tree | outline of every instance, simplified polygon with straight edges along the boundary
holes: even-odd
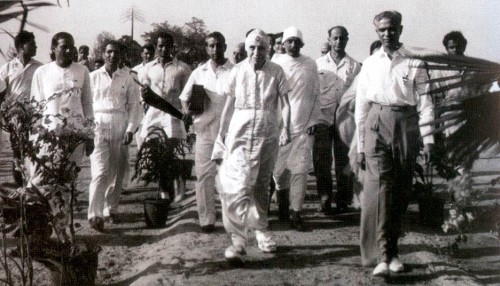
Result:
[[[200,63],[205,61],[207,57],[205,50],[205,37],[209,32],[206,28],[205,24],[203,20],[195,17],[192,17],[190,22],[185,23],[182,27],[170,24],[166,21],[162,23],[153,23],[152,26],[153,27],[152,31],[144,33],[141,37],[148,43],[155,44],[160,33],[169,33],[174,37],[177,57],[194,68]]]
[[[109,32],[105,31],[104,31],[97,35],[92,52],[92,55],[94,59],[98,59],[102,58],[102,51],[104,47],[103,46],[105,42],[110,40],[114,40],[116,39],[114,35]]]
[[[126,58],[130,63],[132,67],[138,64],[142,61],[141,55],[142,49],[141,45],[136,41],[132,39],[132,37],[127,35],[123,35],[118,41],[122,43],[127,49]]]

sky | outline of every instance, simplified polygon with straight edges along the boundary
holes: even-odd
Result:
[[[97,35],[103,31],[107,31],[118,37],[130,34],[130,23],[121,21],[123,12],[134,5],[144,14],[145,22],[135,24],[134,38],[141,46],[144,42],[140,35],[152,29],[151,24],[167,21],[171,24],[181,26],[193,17],[203,19],[209,31],[219,31],[225,35],[228,46],[227,57],[231,56],[232,50],[237,43],[243,41],[245,33],[252,28],[260,28],[269,33],[277,33],[290,26],[295,26],[302,31],[305,44],[302,53],[313,58],[320,57],[320,45],[328,39],[327,30],[336,25],[343,25],[349,30],[349,40],[346,50],[355,60],[362,61],[368,56],[370,43],[377,39],[372,22],[374,15],[384,10],[397,10],[402,13],[404,29],[400,40],[408,47],[419,47],[434,51],[443,52],[442,39],[447,32],[454,30],[460,30],[468,40],[466,55],[500,62],[500,18],[498,14],[500,10],[500,1],[494,0],[403,0],[217,0],[69,0],[69,8],[65,0],[61,0],[61,7],[45,7],[30,12],[28,20],[46,27],[50,32],[44,32],[28,25],[26,29],[35,33],[38,49],[36,59],[45,62],[49,62],[50,44],[51,37],[57,32],[66,31],[73,35],[77,46],[84,44],[93,46]],[[0,33],[0,49],[5,52],[13,42],[6,33]],[[19,27],[19,21],[3,22],[1,28],[16,34]],[[0,56],[0,65],[6,60]]]

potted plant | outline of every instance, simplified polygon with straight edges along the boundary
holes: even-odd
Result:
[[[92,139],[94,126],[93,122],[74,114],[69,110],[63,110],[64,114],[50,115],[43,115],[47,102],[28,101],[30,102],[16,102],[2,109],[3,128],[15,136],[21,152],[21,159],[15,163],[23,175],[23,187],[16,189],[2,189],[0,196],[2,200],[2,207],[16,210],[18,215],[11,215],[11,222],[17,224],[16,233],[20,241],[17,252],[23,264],[27,262],[29,280],[32,281],[31,260],[40,261],[53,272],[53,285],[93,285],[97,270],[97,261],[100,248],[89,241],[81,242],[75,240],[75,225],[73,219],[74,204],[77,196],[76,182],[80,169],[72,157],[77,149],[82,149],[85,142]],[[56,95],[47,101],[54,100]],[[53,232],[56,238],[50,237]],[[52,123],[52,128],[46,128]]]
[[[422,224],[436,229],[441,226],[444,216],[444,205],[445,203],[443,197],[438,194],[432,181],[433,171],[431,164],[425,164],[425,169],[420,164],[416,164],[415,170],[416,176],[415,175],[416,181],[414,184],[419,210],[419,219]]]
[[[174,184],[177,179],[178,186],[184,183],[181,181],[186,179],[190,176],[192,165],[192,160],[184,160],[185,154],[185,142],[180,140],[173,140],[168,138],[164,130],[159,127],[150,127],[147,138],[138,151],[137,160],[134,167],[135,173],[132,179],[142,180],[147,185],[150,183],[158,183],[158,187],[154,198],[148,198],[144,200],[145,221],[148,227],[160,227],[164,226],[168,216],[168,209],[172,200],[176,197]]]

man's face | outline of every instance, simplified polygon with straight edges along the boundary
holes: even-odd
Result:
[[[282,41],[282,39],[284,38],[280,37],[275,40],[275,44],[273,48],[274,48],[275,53],[282,54],[285,52],[284,49]]]
[[[331,49],[336,51],[337,52],[344,52],[348,41],[348,37],[342,29],[336,28],[331,31],[331,32],[330,36],[328,40],[331,46]]]
[[[173,42],[169,42],[167,39],[163,38],[158,38],[157,44],[157,48],[158,56],[167,59],[169,59],[173,57],[174,44]]]
[[[385,49],[396,50],[399,45],[399,39],[403,28],[400,24],[399,26],[392,23],[390,19],[384,18],[375,24],[376,32],[384,48]]]
[[[303,46],[302,41],[297,37],[290,37],[292,38],[288,38],[284,43],[284,48],[287,54],[290,56],[295,58],[300,56],[300,51]]]
[[[152,61],[154,58],[154,52],[148,49],[143,49],[142,53],[141,57],[142,56],[143,61],[147,63],[148,62]]]
[[[206,41],[206,51],[208,55],[213,61],[218,62],[224,59],[224,54],[226,50],[227,47],[225,43],[216,38],[208,38]]]
[[[247,57],[247,53],[246,53],[244,45],[239,45],[237,46],[236,46],[233,52],[233,58],[235,63],[238,63],[245,59]]]
[[[78,56],[80,60],[86,59],[88,58],[88,54],[89,54],[87,50],[83,49],[79,50]]]
[[[266,59],[267,53],[267,49],[268,47],[261,41],[259,41],[255,44],[253,44],[249,45],[247,49],[246,49],[250,63],[256,65],[260,65],[264,63]]]
[[[103,58],[105,62],[106,67],[114,66],[118,65],[121,59],[121,51],[119,47],[113,44],[108,44],[105,49],[104,53],[103,54]]]
[[[465,47],[459,44],[457,41],[453,40],[449,40],[446,46],[446,50],[449,55],[454,55],[463,56],[465,51]]]
[[[62,38],[57,41],[57,45],[53,50],[55,56],[55,60],[58,65],[64,67],[68,66],[72,63],[74,54],[75,47],[74,46],[74,42],[72,39],[68,39]]]
[[[34,57],[36,55],[37,47],[36,43],[34,38],[22,45],[21,49],[24,51],[24,54],[30,57]]]

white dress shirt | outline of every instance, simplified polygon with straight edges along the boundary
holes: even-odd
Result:
[[[6,85],[7,89],[5,100],[6,103],[10,103],[14,101],[20,101],[29,100],[30,96],[32,80],[36,69],[43,65],[43,64],[38,61],[32,58],[25,67],[18,58],[14,58],[0,68],[0,79],[2,79]]]
[[[381,105],[392,106],[416,106],[420,118],[418,123],[421,125],[434,119],[434,108],[431,97],[425,94],[429,88],[427,71],[423,68],[424,63],[420,60],[410,58],[411,53],[402,46],[394,53],[392,61],[385,51],[381,49],[365,60],[362,66],[357,87],[355,117],[358,135],[358,152],[364,152],[364,130],[366,118],[370,109],[371,103],[377,103]],[[420,126],[421,135],[425,135],[432,131],[432,126]],[[434,142],[433,136],[427,136],[423,138],[425,144]]]
[[[209,101],[205,101],[203,113],[195,115],[193,124],[195,132],[198,133],[210,130],[218,131],[218,127],[223,108],[226,100],[226,95],[224,94],[224,90],[228,82],[230,72],[234,65],[228,60],[222,65],[213,70],[212,65],[212,59],[195,69],[189,78],[179,99],[187,103],[190,100],[194,84],[203,85],[204,89],[210,100]],[[218,125],[214,128],[210,128],[212,124]],[[217,134],[212,134],[214,141]]]
[[[42,66],[35,71],[31,88],[31,97],[38,102],[47,101],[47,105],[43,115],[61,115],[67,118],[82,116],[93,121],[93,108],[90,84],[89,72],[87,67],[73,62],[69,67],[65,68],[60,67],[55,62],[51,62]],[[50,129],[55,128],[57,124],[56,119],[51,122],[43,124]]]
[[[178,109],[182,109],[179,97],[190,75],[191,71],[188,65],[174,58],[171,62],[167,63],[163,68],[158,59],[147,64],[140,72],[139,76],[143,84],[147,84],[153,91]],[[148,128],[154,126],[162,127],[169,138],[186,139],[186,133],[183,121],[176,118],[151,106],[146,113],[142,122],[143,126],[141,130],[141,137],[146,138],[148,133]]]
[[[135,132],[140,121],[139,87],[133,80],[132,75],[121,69],[117,69],[113,74],[112,79],[104,67],[102,67],[90,74],[91,85],[93,97],[93,105],[96,123],[99,124],[101,114],[106,113],[123,113],[127,114],[127,119],[128,123],[126,132]]]
[[[336,108],[345,92],[349,87],[353,80],[360,70],[360,63],[355,60],[347,54],[341,60],[337,66],[330,53],[327,54],[317,59],[316,61],[318,68],[320,83],[320,104],[321,112],[318,121],[323,124],[332,125],[334,122]]]

